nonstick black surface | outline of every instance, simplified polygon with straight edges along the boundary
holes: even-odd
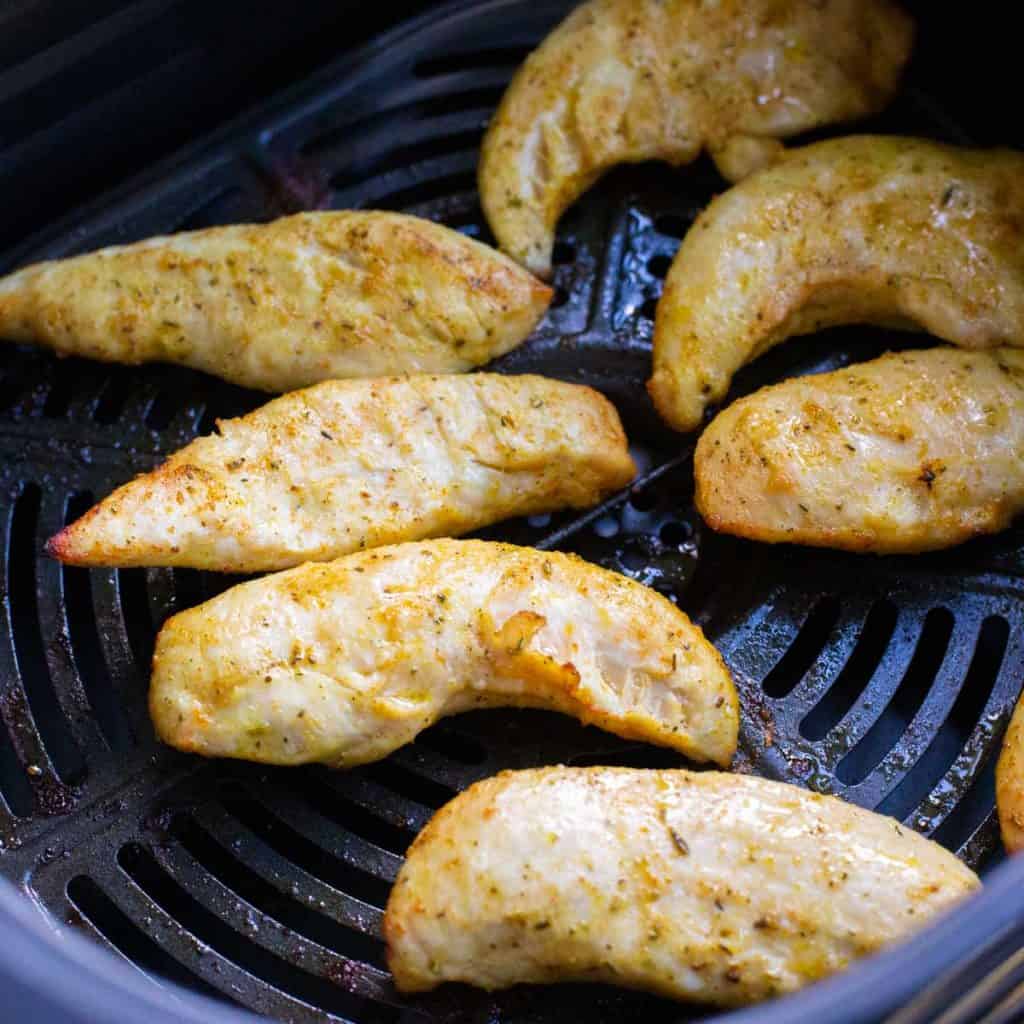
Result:
[[[154,634],[168,614],[220,592],[234,579],[180,570],[92,571],[62,567],[41,555],[42,543],[95,500],[223,418],[253,408],[265,398],[181,369],[106,367],[3,344],[0,360],[0,867],[57,920],[83,931],[148,972],[286,1020],[552,1022],[676,1021],[688,1012],[657,999],[595,987],[524,989],[494,997],[454,989],[407,1005],[389,986],[379,934],[381,910],[405,849],[432,812],[470,782],[502,769],[555,763],[678,766],[681,758],[540,712],[486,711],[446,721],[382,763],[347,773],[202,762],[156,745],[144,706]],[[642,473],[636,486],[593,512],[504,524],[485,536],[571,551],[651,585],[678,602],[721,648],[738,682],[745,712],[738,769],[793,782],[897,816],[986,871],[1000,858],[993,812],[993,771],[1000,735],[1021,687],[1024,634],[1024,534],[1020,529],[946,553],[913,559],[880,559],[748,544],[707,532],[692,509],[692,439],[660,428],[644,392],[654,309],[670,261],[695,214],[725,185],[706,161],[680,171],[650,164],[613,173],[566,216],[558,236],[555,306],[531,342],[496,365],[509,372],[538,372],[599,387],[618,403]],[[491,0],[448,6],[329,70],[166,170],[8,256],[9,266],[154,235],[320,207],[388,208],[424,215],[491,242],[475,193],[474,173],[481,134],[514,68],[570,4]],[[742,373],[735,395],[792,374],[828,370],[924,339],[853,328],[788,343]],[[946,116],[913,75],[886,117],[862,128],[970,142],[971,134]]]

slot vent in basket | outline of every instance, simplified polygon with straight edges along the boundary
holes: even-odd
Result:
[[[910,664],[884,709],[870,729],[837,766],[837,775],[848,786],[863,782],[898,743],[926,700],[930,685],[938,673],[950,644],[955,620],[951,612],[944,607],[930,610],[925,618]]]
[[[182,966],[157,943],[136,927],[135,923],[110,899],[93,879],[83,874],[71,879],[67,887],[67,895],[73,910],[72,921],[77,917],[104,939],[128,961],[143,969],[155,978],[164,978],[213,998],[224,998],[222,993]]]

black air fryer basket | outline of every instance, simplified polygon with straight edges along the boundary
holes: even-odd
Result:
[[[395,993],[385,969],[380,931],[382,908],[406,847],[434,811],[471,782],[506,768],[551,764],[680,766],[680,757],[536,711],[481,711],[445,721],[382,763],[343,773],[200,761],[156,744],[146,713],[148,666],[156,631],[167,615],[219,593],[233,579],[180,570],[92,571],[62,567],[42,555],[42,542],[104,494],[224,418],[261,405],[265,398],[183,369],[110,367],[0,344],[0,874],[0,1020],[43,1022],[251,1021],[243,1008],[287,1021],[386,1024],[684,1022],[714,1014],[596,985],[525,988],[493,996],[455,987],[410,1001]],[[722,650],[738,682],[744,711],[738,769],[788,781],[893,815],[958,853],[986,876],[984,893],[906,945],[793,998],[727,1017],[746,1024],[1016,1021],[1024,995],[1024,861],[1004,863],[994,815],[993,773],[1001,736],[1024,680],[1024,528],[931,557],[884,559],[753,545],[708,532],[692,510],[692,439],[661,428],[646,397],[653,315],[666,270],[691,221],[723,183],[704,160],[680,171],[656,165],[619,169],[583,198],[563,220],[556,247],[555,306],[531,342],[499,361],[501,371],[541,373],[598,387],[619,405],[642,473],[634,486],[594,511],[503,524],[485,536],[573,552],[655,587],[680,604]],[[475,166],[483,130],[517,64],[571,6],[566,0],[457,0],[403,21],[394,14],[389,32],[6,254],[2,269],[165,233],[270,217],[312,206],[396,209],[425,216],[491,242],[475,192]],[[919,134],[955,142],[1009,143],[991,73],[951,73],[951,58],[987,38],[927,9],[906,87],[884,117],[857,129]],[[740,374],[736,395],[789,375],[829,370],[925,339],[853,328],[787,343]],[[22,191],[31,185],[25,164],[0,153]],[[141,26],[122,40],[124,48],[151,43]],[[129,105],[119,133],[147,115]]]

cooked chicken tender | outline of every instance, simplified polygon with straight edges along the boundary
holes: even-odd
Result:
[[[654,339],[654,374],[648,388],[662,417],[678,431],[696,429],[707,406],[723,399],[740,367],[788,338],[843,324],[860,323],[924,331],[968,349],[1024,344],[1024,154],[1005,150],[969,150],[911,138],[857,136],[824,142],[791,152],[781,163],[755,175],[716,199],[692,226],[670,270],[657,311]]]
[[[579,6],[528,59],[511,83],[484,140],[478,184],[488,221],[503,250],[542,277],[550,272],[555,228],[562,213],[606,171],[618,163],[662,160],[677,165],[689,164],[707,147],[724,175],[734,181],[777,158],[784,148],[778,140],[818,126],[878,112],[892,98],[911,48],[914,26],[891,0],[832,0],[828,3],[785,0],[592,0]]]
[[[438,540],[378,549],[326,563],[312,563],[237,587],[168,621],[157,637],[149,708],[159,736],[172,746],[206,755],[289,765],[311,762],[346,767],[383,758],[445,715],[482,707],[513,706],[555,709],[625,737],[668,746],[696,760],[728,764],[736,748],[738,728],[737,698],[727,667],[700,630],[668,600],[644,586],[571,556],[480,541]]]
[[[912,553],[944,548],[1006,527],[1024,504],[1024,350],[1002,348],[989,352],[968,352],[944,347],[887,356],[836,372],[786,381],[734,403],[712,421],[698,443],[695,459],[697,508],[714,529],[765,542],[787,542],[875,553]]]
[[[1024,850],[1024,698],[1016,707],[1003,743],[996,770],[996,803],[1003,841],[1008,853],[1019,853]]]
[[[384,212],[320,212],[299,214],[267,224],[222,227],[159,238],[26,268],[0,281],[0,338],[46,344],[60,353],[122,363],[168,362],[185,365],[251,388],[281,393],[331,378],[369,377],[410,372],[450,373],[468,370],[511,350],[529,335],[548,307],[552,292],[501,254],[450,229],[417,218]]]
[[[419,992],[452,980],[495,990],[524,982],[597,981],[650,990],[667,997],[731,1007],[794,991],[908,935],[978,887],[978,878],[946,850],[890,819],[828,797],[754,777],[707,772],[555,767],[508,773],[478,783],[439,811],[411,847],[391,895],[384,920],[389,965],[399,989]]]
[[[309,560],[326,560],[366,548],[470,531],[508,517],[590,506],[631,481],[636,472],[615,407],[591,389],[534,376],[473,375],[328,382],[282,397],[241,419],[218,423],[218,433],[193,442],[156,470],[126,484],[50,541],[48,552],[66,563],[94,566],[184,566],[218,571],[257,572],[287,568]]]

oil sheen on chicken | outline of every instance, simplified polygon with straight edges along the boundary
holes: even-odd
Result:
[[[67,563],[90,566],[181,566],[227,572],[271,571],[401,541],[455,535],[510,517],[591,505],[632,480],[635,470],[615,407],[591,389],[539,377],[472,374],[326,382],[283,397],[240,419],[218,423],[218,433],[192,442],[159,468],[124,485],[49,542],[48,553]]]
[[[1024,154],[1005,150],[971,150],[900,137],[858,136],[820,143],[792,152],[774,167],[758,173],[716,199],[692,226],[669,272],[656,315],[653,376],[648,388],[664,420],[680,431],[697,428],[707,407],[723,398],[740,367],[788,338],[851,322],[924,331],[968,349],[1024,344]]]
[[[26,268],[0,281],[0,339],[41,342],[62,354],[130,364],[161,362],[182,364],[251,388],[281,393],[331,378],[370,377],[413,372],[452,373],[474,368],[512,349],[528,336],[546,311],[552,291],[498,252],[440,225],[391,212],[308,212],[266,224],[220,227],[159,238]]]
[[[978,878],[946,850],[893,820],[831,798],[755,777],[711,772],[552,767],[500,774],[475,785],[438,811],[410,848],[391,895],[384,920],[389,966],[401,991],[423,991],[454,980],[494,990],[521,983],[596,981],[649,990],[669,997],[729,1007],[792,992],[912,933],[977,888]]]
[[[891,0],[831,0],[827,3],[783,0],[592,0],[579,6],[525,62],[506,93],[484,140],[479,175],[480,196],[490,225],[504,251],[542,277],[550,272],[555,228],[562,213],[607,170],[620,163],[662,160],[677,165],[689,164],[707,147],[725,176],[735,181],[777,158],[784,148],[779,140],[818,126],[874,114],[892,98],[911,48],[914,26]]]
[[[1005,528],[1024,506],[1024,349],[971,352],[942,347],[890,355],[836,372],[785,381],[734,403],[716,417],[699,440],[695,458],[697,508],[714,529],[759,541],[786,542],[874,553],[914,553],[945,548]]]
[[[649,588],[569,555],[481,541],[436,540],[376,549],[327,563],[313,563],[244,584],[167,621],[157,638],[149,706],[159,737],[186,751],[285,765],[318,762],[342,768],[383,758],[445,715],[475,708],[517,706],[557,710],[622,736],[667,746],[697,760],[728,765],[736,748],[738,728],[737,698],[728,670],[712,645],[675,605]]]

